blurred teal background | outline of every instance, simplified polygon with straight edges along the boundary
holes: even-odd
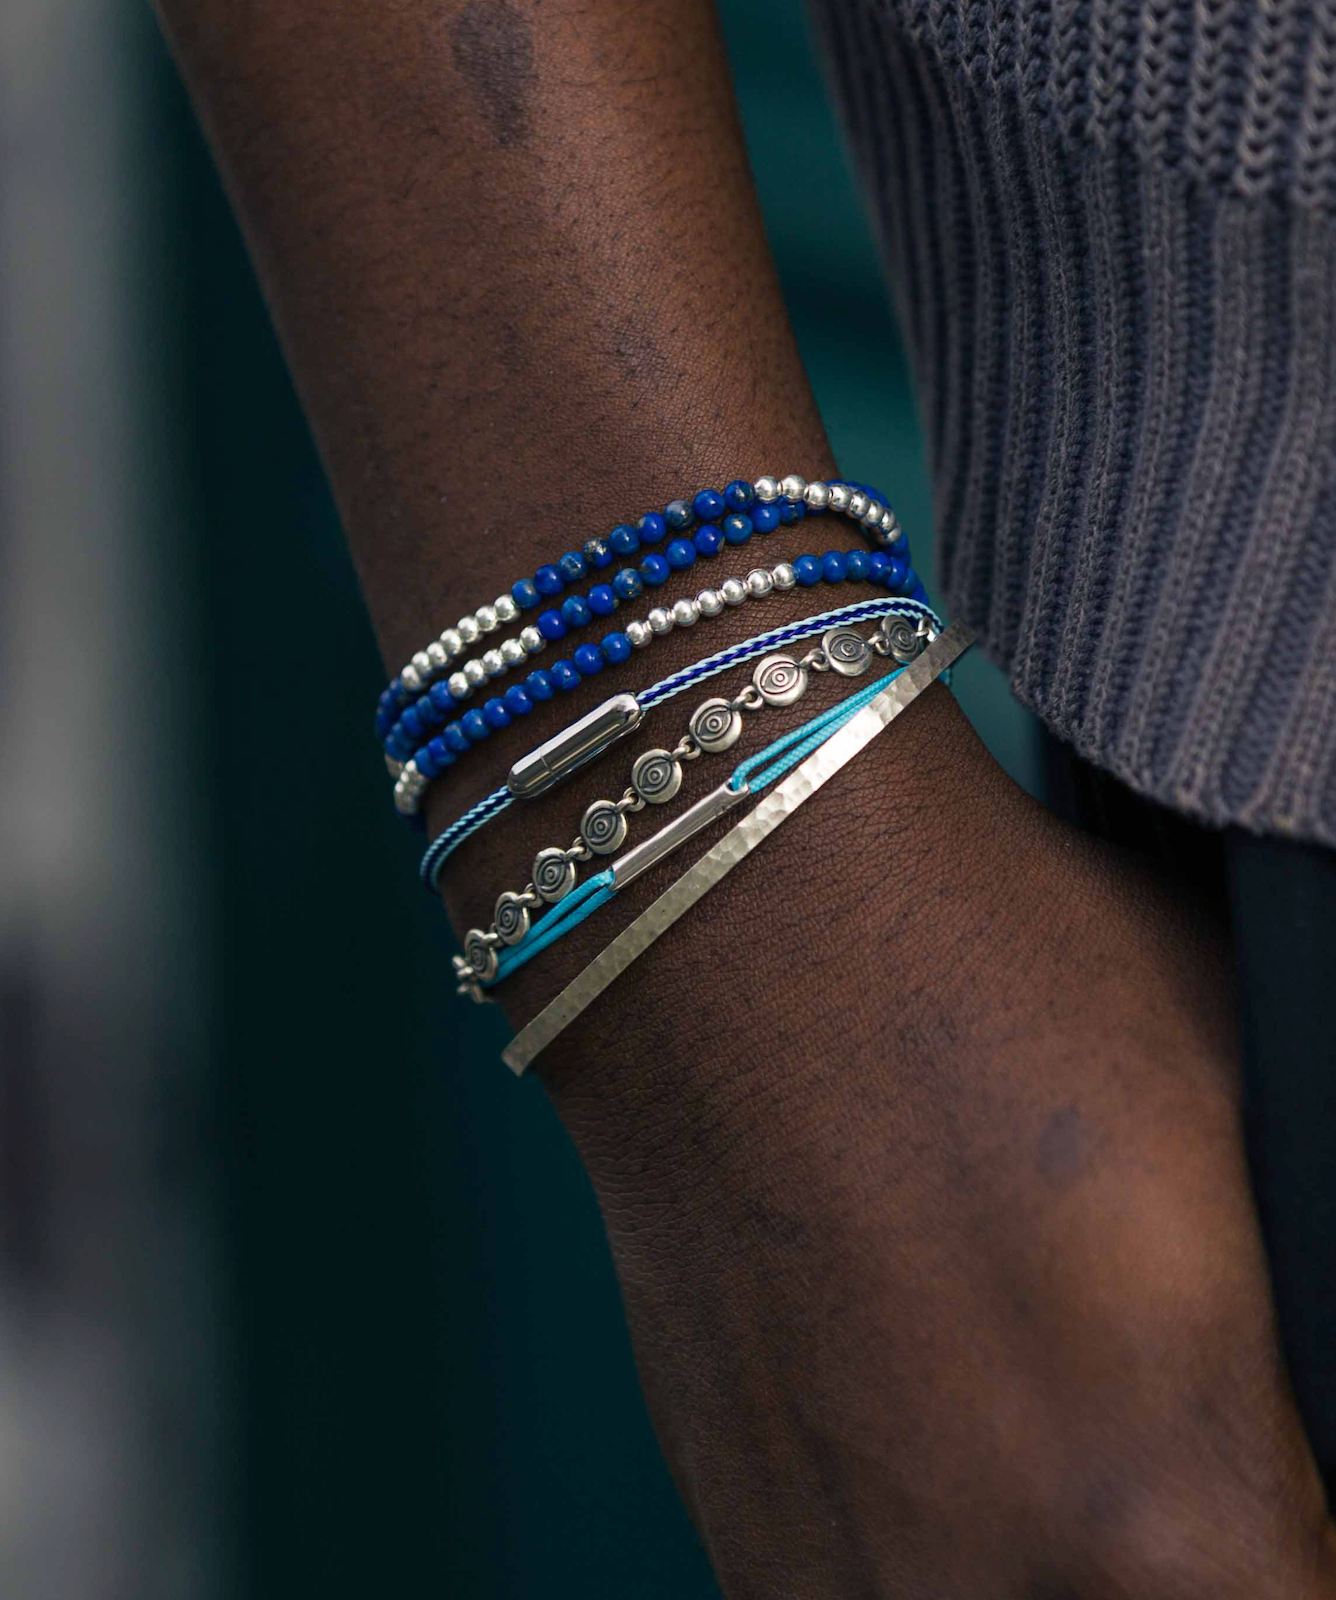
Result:
[[[5,1236],[0,1381],[61,1409],[73,1433],[56,1451],[42,1402],[0,1449],[4,1526],[27,1529],[0,1552],[0,1590],[18,1596],[352,1597],[380,1593],[692,1600],[717,1592],[649,1432],[591,1191],[543,1095],[499,1067],[500,1019],[452,998],[449,929],[413,879],[414,848],[391,817],[368,726],[381,671],[323,479],[237,235],[189,109],[147,12],[92,0],[16,0],[2,36],[12,88],[4,172],[39,159],[38,178],[0,203],[11,241],[4,267],[3,439],[6,771],[31,774],[61,760],[24,709],[56,681],[69,689],[70,735],[99,729],[106,742],[65,815],[14,778],[5,794],[10,914],[0,926],[0,1042],[12,1217]],[[808,224],[811,196],[841,219],[859,210],[797,0],[724,0],[722,8],[759,185],[808,367],[845,469],[887,486],[920,552],[932,513],[906,375],[871,239]],[[974,659],[958,674],[959,695],[1005,765],[1033,785],[1034,732],[992,669]],[[52,1498],[71,1509],[81,1563],[45,1532]],[[62,675],[91,638],[104,640],[98,683]],[[299,731],[261,715],[297,686],[305,698]],[[74,1153],[92,1147],[104,1182],[70,1184]],[[153,739],[132,747],[124,730],[149,714]],[[71,1502],[69,1451],[87,1458]],[[54,1333],[83,1328],[74,1354]]]

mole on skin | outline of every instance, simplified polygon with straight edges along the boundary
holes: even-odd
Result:
[[[504,147],[524,143],[531,132],[530,94],[534,77],[534,48],[529,18],[506,0],[473,0],[449,25],[454,65],[475,96],[498,144]]]

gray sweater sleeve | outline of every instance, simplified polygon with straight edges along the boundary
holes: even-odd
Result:
[[[935,477],[940,576],[947,598],[976,628],[1022,700],[1080,752],[1149,796],[1209,822],[1336,842],[1336,3],[1272,0],[815,0],[833,75],[896,284]]]

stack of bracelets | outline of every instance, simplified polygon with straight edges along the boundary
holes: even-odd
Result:
[[[429,845],[420,867],[422,882],[435,892],[443,865],[464,841],[518,802],[545,792],[606,753],[660,703],[731,669],[755,663],[745,685],[697,704],[675,744],[645,751],[632,762],[619,795],[586,806],[569,845],[543,847],[530,864],[526,883],[499,894],[489,927],[470,929],[454,963],[460,991],[477,1000],[614,898],[621,890],[745,801],[772,792],[633,923],[515,1038],[504,1057],[518,1073],[665,929],[939,675],[972,641],[960,623],[946,629],[928,603],[894,512],[876,490],[847,482],[808,482],[794,475],[735,481],[678,501],[568,552],[455,624],[409,662],[381,695],[375,720],[401,817],[420,828],[423,797],[433,778],[543,702],[625,662],[661,636],[773,594],[819,584],[865,583],[873,595],[760,633],[634,692],[618,692],[513,764],[504,785],[479,799]],[[823,512],[843,514],[869,537],[874,549],[831,550],[752,570],[648,612],[540,669],[529,660],[689,568],[780,527]],[[731,750],[748,718],[797,704],[815,676],[862,679],[880,659],[889,670],[800,725],[789,728],[648,837],[628,846],[632,817],[672,802],[683,788],[686,767]],[[538,615],[501,644],[470,653],[487,636],[527,613]],[[469,702],[518,668],[525,677],[472,706]],[[626,557],[608,581],[574,587]],[[816,636],[817,641],[800,654],[782,648]],[[597,861],[601,867],[581,881],[581,868]]]

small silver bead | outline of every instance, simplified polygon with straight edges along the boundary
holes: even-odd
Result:
[[[690,627],[698,621],[700,616],[700,608],[694,599],[684,597],[676,601],[672,608],[672,615],[674,623],[680,627]]]
[[[862,520],[869,528],[875,528],[879,526],[881,517],[884,509],[878,501],[871,500],[862,515]]]
[[[806,488],[806,480],[795,474],[784,476],[780,484],[780,489],[783,496],[794,501],[802,501]]]
[[[414,760],[410,758],[404,765],[401,771],[399,783],[410,790],[421,776]]]
[[[796,583],[796,573],[792,564],[787,562],[781,562],[770,571],[776,590],[786,591],[793,588]]]
[[[765,475],[755,480],[754,488],[757,500],[763,503],[772,502],[779,498],[780,488],[778,481],[772,476]]]
[[[668,633],[673,628],[673,619],[670,613],[663,607],[654,607],[649,612],[647,618],[648,625],[652,632],[660,635]]]
[[[410,662],[402,671],[400,675],[404,687],[415,693],[420,691],[424,686],[417,668]]]
[[[384,759],[387,770],[392,778],[398,778],[402,770],[403,763],[397,759],[386,754]]]
[[[526,653],[523,645],[519,639],[512,638],[504,641],[500,647],[500,654],[504,663],[508,666],[516,666],[525,659]]]
[[[828,504],[830,509],[839,512],[847,511],[853,492],[847,485],[840,483],[828,485]]]
[[[463,647],[463,641],[457,629],[448,628],[441,633],[439,641],[449,657],[453,658],[459,654]]]
[[[465,699],[472,693],[472,687],[463,671],[456,671],[450,675],[447,681],[447,689],[454,699]]]
[[[703,590],[696,596],[696,602],[700,615],[707,618],[711,618],[720,614],[724,608],[724,602],[721,595],[714,589],[708,588]]]
[[[746,600],[748,591],[744,582],[738,578],[730,577],[724,581],[719,590],[720,594],[727,605],[734,606],[740,605]]]
[[[471,645],[477,641],[481,634],[481,630],[475,618],[469,614],[460,618],[456,625],[456,629],[464,645]]]
[[[748,594],[754,598],[762,598],[770,594],[774,586],[772,575],[768,570],[757,568],[748,573],[745,581]]]
[[[624,630],[633,647],[639,649],[647,645],[652,637],[652,633],[646,622],[639,620],[633,620],[626,625]]]
[[[430,662],[433,672],[438,671],[448,665],[448,657],[442,645],[437,641],[433,641],[427,648],[426,654]]]
[[[880,523],[882,531],[890,537],[894,537],[899,530],[898,518],[892,508],[886,507],[883,511]]]
[[[830,501],[830,488],[825,482],[809,482],[804,492],[804,499],[809,508],[819,511],[826,509]]]
[[[851,494],[847,509],[848,514],[855,519],[860,519],[868,508],[869,498],[862,490],[854,490]]]
[[[481,661],[476,657],[466,662],[463,669],[464,675],[471,687],[478,687],[486,680],[487,672]]]
[[[396,784],[393,800],[396,811],[402,815],[413,815],[418,808],[416,797],[410,795]]]
[[[546,646],[546,640],[536,627],[532,625],[526,625],[521,631],[518,637],[523,650],[530,655],[540,653]]]
[[[499,619],[493,606],[483,605],[478,608],[474,615],[476,622],[483,633],[494,631],[499,624]]]
[[[496,649],[489,649],[482,654],[481,663],[483,670],[488,677],[495,677],[503,674],[506,670],[506,664],[500,651]]]
[[[519,615],[519,607],[511,594],[504,594],[497,597],[492,607],[499,623],[507,624],[515,621]]]
[[[414,654],[411,664],[423,680],[429,679],[432,673],[433,667],[432,661],[426,651],[421,651]]]

